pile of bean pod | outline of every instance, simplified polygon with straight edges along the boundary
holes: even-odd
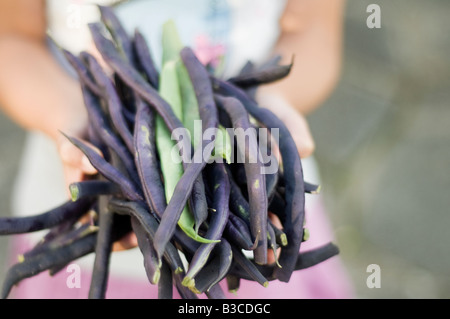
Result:
[[[301,161],[294,141],[284,123],[268,109],[260,107],[254,98],[255,87],[286,78],[293,65],[280,65],[277,57],[258,67],[249,62],[234,78],[222,79],[199,61],[190,47],[173,45],[175,52],[165,52],[175,63],[167,63],[159,68],[155,65],[150,48],[139,30],[129,36],[111,8],[100,6],[101,20],[89,25],[93,40],[102,58],[102,63],[87,51],[75,55],[61,47],[61,51],[77,73],[89,119],[88,135],[83,139],[71,136],[65,136],[84,153],[99,173],[69,186],[72,199],[49,211],[26,217],[0,218],[1,235],[20,234],[48,230],[31,250],[24,252],[18,263],[10,267],[3,282],[1,296],[7,298],[14,286],[24,279],[45,271],[53,275],[75,260],[91,253],[95,255],[88,298],[105,298],[108,284],[109,268],[113,244],[131,232],[136,235],[149,283],[158,286],[158,298],[173,298],[175,288],[182,298],[198,298],[201,293],[210,298],[226,298],[219,282],[225,280],[230,291],[238,291],[241,280],[257,281],[264,290],[273,279],[288,283],[293,272],[315,265],[339,253],[333,242],[306,252],[300,250],[301,243],[308,239],[305,224],[305,193],[316,193],[319,186],[304,182]],[[245,160],[237,161],[223,156],[225,147],[213,138],[188,143],[192,148],[188,149],[180,136],[172,133],[189,126],[192,119],[181,118],[175,105],[181,101],[183,107],[193,100],[196,107],[184,113],[187,117],[197,114],[203,133],[221,128],[241,129],[248,133],[249,144],[229,137],[232,154],[241,154]],[[253,128],[277,129],[279,137],[271,154],[278,167],[277,172],[264,173],[257,141],[263,138]],[[180,160],[178,176],[170,158],[168,145],[177,148]],[[269,218],[270,214],[277,217],[281,226]],[[270,251],[275,261],[267,259]],[[175,91],[180,93],[177,101]],[[177,43],[168,38],[168,43]]]

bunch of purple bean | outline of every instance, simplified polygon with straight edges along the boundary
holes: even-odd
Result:
[[[156,144],[157,117],[169,132],[185,127],[159,89],[161,76],[143,36],[138,30],[130,37],[110,7],[100,7],[101,21],[90,25],[92,37],[108,71],[89,53],[83,52],[76,56],[67,50],[61,49],[78,76],[89,118],[89,136],[84,140],[69,136],[65,136],[85,154],[98,172],[96,176],[70,185],[72,199],[49,211],[30,217],[0,218],[0,234],[6,235],[48,230],[41,241],[22,255],[19,262],[10,268],[3,283],[1,296],[7,298],[14,286],[23,279],[48,270],[51,276],[76,259],[91,253],[96,254],[88,298],[105,298],[113,243],[129,233],[134,232],[150,284],[158,285],[158,298],[172,298],[174,287],[183,298],[195,298],[204,293],[209,298],[225,298],[224,292],[218,283],[225,279],[230,292],[238,290],[241,279],[256,281],[266,288],[271,280],[288,282],[293,272],[315,265],[337,254],[339,249],[332,243],[306,252],[300,252],[301,243],[308,238],[304,227],[305,193],[316,193],[319,187],[303,180],[302,166],[295,143],[283,122],[269,110],[258,105],[253,96],[256,87],[287,77],[292,65],[280,65],[277,57],[259,68],[249,62],[237,76],[226,80],[218,78],[198,60],[191,48],[183,46],[178,55],[193,88],[203,131],[223,127],[247,130],[249,139],[258,140],[258,134],[248,129],[254,127],[279,130],[276,148],[280,157],[279,170],[264,175],[257,148],[231,139],[233,148],[239,150],[245,158],[244,162],[211,161],[214,143],[203,139],[192,150],[192,157],[181,163],[183,170],[169,199],[165,190],[166,176],[162,173],[161,156]],[[187,206],[195,228],[190,229],[181,218]],[[268,216],[270,211],[277,217],[283,227],[276,226]],[[275,262],[268,262],[268,249],[274,253]]]

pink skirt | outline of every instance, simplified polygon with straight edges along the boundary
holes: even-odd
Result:
[[[224,279],[220,284],[228,299],[344,299],[353,298],[353,288],[339,255],[331,258],[315,266],[294,272],[289,282],[285,283],[278,281],[270,281],[269,286],[265,288],[255,282],[242,280],[238,291],[234,293],[228,292],[226,281]],[[43,272],[33,277],[22,280],[17,286],[13,287],[9,298],[24,299],[84,299],[88,297],[91,275],[90,267],[82,264],[78,285],[69,284],[71,273],[70,269],[64,269],[52,277],[47,272]],[[151,284],[144,278],[139,278],[119,272],[111,271],[107,288],[106,299],[157,299],[157,286]],[[314,205],[306,212],[307,226],[311,234],[309,240],[303,243],[301,247],[302,252],[321,246],[333,240],[331,236],[331,229],[320,201],[315,201]],[[19,235],[12,240],[10,264],[17,260],[17,255],[22,253],[31,247],[29,242],[24,235]],[[174,289],[174,298],[180,298],[178,292]],[[206,295],[199,295],[199,298],[206,298]],[[136,267],[143,267],[142,263],[136,265]]]
[[[28,139],[22,159],[21,169],[17,178],[12,202],[14,216],[32,215],[56,206],[68,197],[64,189],[61,164],[53,143],[40,134],[31,134]],[[228,293],[225,280],[221,284],[227,298],[236,299],[240,298],[251,299],[308,299],[354,298],[353,286],[341,258],[337,255],[315,266],[294,272],[289,283],[271,281],[267,289],[254,282],[243,280],[237,293]],[[80,267],[79,285],[68,284],[73,273],[68,269],[63,269],[52,277],[47,271],[23,280],[11,290],[9,298],[26,299],[48,299],[52,298],[65,299],[87,298],[90,284],[93,254],[72,262]],[[148,282],[139,249],[136,248],[126,252],[114,252],[111,261],[106,297],[116,299],[157,298],[157,287]],[[306,226],[310,232],[310,238],[302,244],[300,251],[303,252],[335,241],[332,226],[323,205],[322,196],[306,194]],[[10,236],[10,248],[7,264],[11,265],[17,262],[17,256],[30,249],[39,238],[39,233]],[[302,160],[305,180],[314,183],[321,183],[313,157]],[[180,297],[174,288],[174,298]],[[199,298],[206,298],[202,294]]]

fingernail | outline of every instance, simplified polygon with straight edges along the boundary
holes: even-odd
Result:
[[[86,156],[83,156],[81,161],[82,163],[82,168],[84,173],[89,174],[93,174],[97,173],[97,171],[92,165],[89,160]]]
[[[71,158],[70,154],[70,150],[71,146],[70,143],[62,142],[59,146],[59,153],[63,162],[70,162]]]

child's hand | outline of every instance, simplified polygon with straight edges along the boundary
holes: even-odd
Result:
[[[69,191],[69,184],[80,181],[85,179],[86,175],[94,175],[98,172],[91,164],[86,156],[64,136],[62,134],[56,141],[58,152],[62,161],[65,181],[66,186],[66,190]],[[78,135],[70,135],[73,136],[80,138]],[[66,133],[69,135],[71,133]]]
[[[71,183],[83,180],[88,176],[98,174],[97,170],[91,164],[87,157],[62,134],[56,138],[56,145],[62,162],[66,187],[66,188],[69,193],[69,186]],[[120,251],[134,248],[138,246],[136,235],[132,232],[130,232],[121,239],[113,244],[113,251]],[[81,115],[77,124],[78,129],[69,126],[65,134],[83,139],[86,125],[82,123],[85,123]],[[82,217],[82,220],[91,218],[87,215]],[[83,141],[85,142],[93,147],[94,146],[85,140]],[[97,153],[101,154],[100,149]]]
[[[258,102],[261,106],[270,110],[282,120],[290,132],[297,146],[301,158],[305,158],[312,155],[315,149],[315,144],[309,128],[309,126],[304,116],[280,95],[266,92],[258,92],[257,97]]]

